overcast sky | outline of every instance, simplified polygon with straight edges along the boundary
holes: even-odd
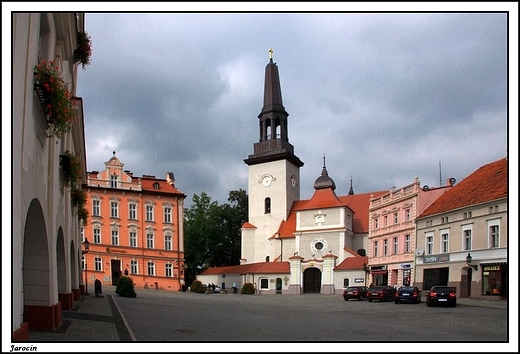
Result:
[[[421,185],[438,186],[453,176],[458,182],[483,165],[506,156],[508,152],[507,70],[508,66],[507,15],[503,13],[363,13],[232,13],[191,14],[187,13],[87,13],[86,28],[93,41],[92,64],[80,73],[78,95],[84,99],[88,170],[103,170],[113,151],[134,175],[150,174],[164,179],[166,172],[174,172],[177,187],[187,195],[186,204],[190,205],[193,195],[203,191],[220,203],[227,202],[229,190],[247,189],[248,167],[243,160],[253,153],[253,144],[259,140],[258,115],[262,110],[265,67],[269,61],[268,48],[274,49],[273,60],[278,64],[284,106],[289,114],[289,140],[295,148],[295,153],[305,164],[301,169],[301,198],[312,197],[314,181],[321,175],[324,153],[329,176],[336,182],[338,195],[347,195],[352,177],[355,194],[404,186],[419,177]]]

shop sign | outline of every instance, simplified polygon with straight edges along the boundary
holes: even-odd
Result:
[[[364,281],[364,278],[355,278],[355,283],[364,283],[365,279]]]
[[[403,269],[410,269],[412,268],[412,264],[410,263],[403,263],[405,264],[400,264],[400,268]]]
[[[449,254],[442,254],[440,255],[433,255],[425,256],[424,259],[424,263],[430,263],[445,262],[450,260]]]
[[[500,266],[496,265],[492,265],[494,266],[484,266],[483,269],[485,271],[498,271],[500,270]]]

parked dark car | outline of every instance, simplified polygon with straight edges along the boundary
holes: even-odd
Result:
[[[388,286],[385,285],[381,286],[373,286],[368,289],[367,294],[367,298],[370,303],[374,300],[384,301],[385,302],[389,300],[394,300],[395,298],[395,290],[392,286]]]
[[[402,286],[397,289],[394,302],[396,304],[404,302],[411,302],[416,304],[420,302],[421,302],[421,292],[417,287],[411,286]]]
[[[343,297],[346,302],[350,299],[364,300],[363,299],[363,298],[367,298],[367,295],[368,287],[364,286],[352,286],[346,288],[343,293]]]
[[[456,307],[456,294],[452,287],[446,286],[434,286],[427,292],[426,301],[427,307],[440,305],[445,306],[449,306]]]

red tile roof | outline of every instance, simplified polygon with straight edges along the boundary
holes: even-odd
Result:
[[[363,269],[363,264],[368,265],[368,257],[363,257],[358,255],[354,257],[348,257],[344,259],[341,263],[334,268],[334,270],[348,270],[359,269]]]
[[[483,166],[455,185],[448,191],[441,196],[426,209],[418,218],[421,218],[469,206],[492,201],[508,197],[508,161],[506,157]]]
[[[240,265],[223,267],[209,268],[201,273],[201,275],[231,274],[269,274],[290,273],[290,266],[289,262],[259,262],[261,263],[256,263]]]

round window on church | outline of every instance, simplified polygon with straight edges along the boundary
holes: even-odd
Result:
[[[313,254],[317,254],[320,255],[325,253],[326,252],[327,252],[327,241],[321,238],[317,238],[319,239],[314,239],[311,243],[311,251]]]

